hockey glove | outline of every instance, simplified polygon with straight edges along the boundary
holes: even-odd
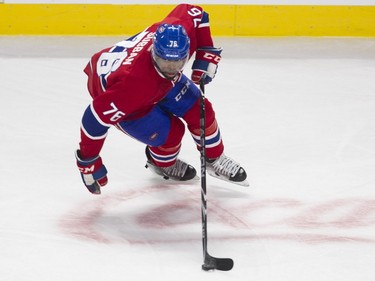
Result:
[[[77,164],[79,170],[84,184],[89,191],[94,194],[100,194],[100,187],[106,185],[108,181],[107,176],[107,171],[104,165],[103,165],[101,157],[99,156],[93,158],[85,159],[81,159],[80,152],[81,151],[77,150],[75,156],[76,156]]]
[[[195,84],[199,84],[202,78],[204,83],[204,84],[208,84],[214,78],[217,71],[218,63],[220,62],[222,49],[220,48],[209,47],[205,47],[196,50],[196,56],[192,66],[192,70],[193,70],[191,78]]]

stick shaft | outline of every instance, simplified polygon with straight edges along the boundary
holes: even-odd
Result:
[[[206,127],[205,104],[205,93],[204,84],[202,81],[200,84],[201,95],[200,96],[200,146],[201,144],[200,150],[201,172],[201,201],[202,223],[202,233],[203,255],[204,260],[207,255],[207,201],[206,194],[207,196],[206,183],[206,147],[205,143],[206,137],[205,129]]]

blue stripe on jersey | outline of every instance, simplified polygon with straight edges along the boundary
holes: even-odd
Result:
[[[136,38],[141,32],[140,32],[124,40],[127,41],[133,41],[135,37]]]
[[[105,91],[106,89],[107,79],[106,81],[108,74],[101,74],[99,77],[101,82],[102,90]]]
[[[209,15],[205,12],[203,12],[203,16],[202,17],[200,25],[201,24],[205,24],[209,23]]]
[[[104,138],[106,135],[109,128],[109,127],[102,125],[97,119],[91,109],[91,106],[88,106],[84,113],[83,117],[82,118],[82,128],[86,135],[89,137],[93,139],[97,139]]]
[[[122,46],[115,46],[114,48],[109,51],[111,52],[123,52],[126,48]]]

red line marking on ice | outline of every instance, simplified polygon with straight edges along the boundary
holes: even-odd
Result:
[[[271,240],[300,242],[309,244],[328,243],[375,243],[375,239],[356,234],[357,229],[364,234],[363,228],[375,227],[375,199],[358,199],[354,198],[333,200],[324,202],[303,202],[299,200],[284,198],[273,198],[262,200],[244,200],[243,205],[225,208],[225,202],[219,202],[212,198],[210,198],[210,224],[220,224],[223,228],[223,233],[230,233],[219,236],[210,233],[210,240]],[[179,228],[187,225],[200,223],[200,202],[195,193],[186,192],[184,199],[166,200],[160,205],[146,209],[138,214],[126,213],[122,216],[129,216],[132,221],[132,228],[136,229],[136,234],[130,234],[119,225],[112,225],[110,220],[104,227],[111,227],[116,237],[110,237],[105,229],[100,230],[98,226],[101,219],[105,218],[107,210],[120,205],[132,203],[135,199],[144,196],[172,190],[172,186],[164,185],[153,186],[109,195],[102,195],[92,202],[81,205],[64,216],[60,222],[61,229],[66,233],[80,239],[95,241],[102,243],[111,243],[124,242],[132,244],[145,244],[178,243],[200,240],[199,228],[196,235],[182,239],[176,238],[166,238],[169,231],[174,228],[174,232],[178,232]]]

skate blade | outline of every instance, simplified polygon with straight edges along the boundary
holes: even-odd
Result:
[[[248,181],[247,180],[241,181],[243,182],[238,182],[232,181],[225,177],[218,175],[217,174],[213,172],[207,171],[209,175],[218,179],[228,182],[232,184],[241,185],[239,186],[249,187],[250,185]]]

